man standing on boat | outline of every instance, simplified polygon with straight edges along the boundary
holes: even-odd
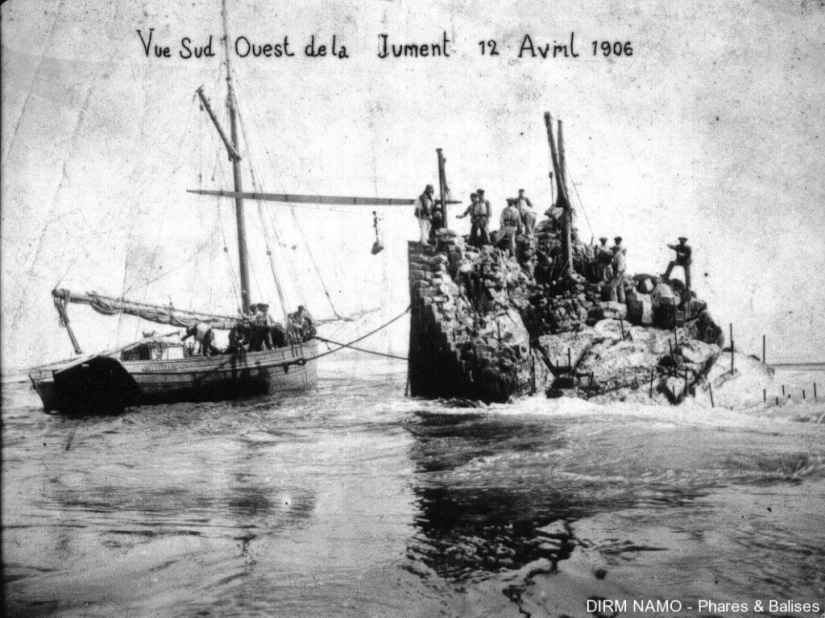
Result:
[[[308,341],[315,337],[317,333],[312,316],[303,305],[299,305],[298,310],[288,316],[293,327],[293,331],[298,336],[301,341]]]
[[[691,287],[691,274],[692,250],[690,246],[686,244],[687,237],[678,237],[680,245],[666,245],[676,252],[676,259],[670,262],[663,277],[666,281],[669,280],[672,269],[676,266],[680,266],[683,268],[685,280],[685,287],[689,290]]]
[[[214,334],[211,327],[207,324],[203,322],[198,322],[187,328],[183,337],[181,337],[181,343],[190,337],[194,337],[195,341],[200,345],[200,353],[204,356],[208,357],[213,355],[220,354],[220,350],[214,346]]]
[[[415,216],[418,220],[420,232],[420,244],[429,244],[432,217],[434,204],[433,200],[434,190],[433,185],[427,184],[424,191],[415,201]]]
[[[257,332],[257,337],[259,337],[258,346],[254,351],[258,351],[265,345],[267,350],[273,349],[274,345],[273,343],[271,330],[273,325],[273,321],[268,312],[268,304],[264,303],[258,303],[258,312],[255,317],[254,328]]]

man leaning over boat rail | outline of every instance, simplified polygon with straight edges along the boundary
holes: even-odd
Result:
[[[186,341],[189,337],[193,337],[200,347],[200,353],[204,356],[213,356],[221,353],[219,349],[214,345],[214,334],[212,328],[207,324],[203,322],[199,322],[187,328],[184,336],[181,337],[181,342]]]

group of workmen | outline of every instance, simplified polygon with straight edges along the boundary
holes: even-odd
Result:
[[[626,269],[626,260],[627,248],[622,245],[622,237],[616,236],[614,240],[614,246],[608,247],[607,243],[608,237],[600,237],[600,243],[595,250],[595,263],[598,270],[598,280],[609,285],[611,301],[625,302],[624,280]]]
[[[530,199],[526,197],[524,189],[518,189],[518,197],[507,199],[507,206],[501,213],[499,230],[491,234],[489,230],[489,222],[492,217],[492,209],[483,189],[478,189],[470,195],[471,203],[458,218],[471,217],[470,243],[476,246],[493,245],[506,248],[511,256],[515,256],[517,235],[532,236],[535,232],[537,218]],[[435,230],[444,225],[443,205],[433,199],[434,189],[433,185],[426,185],[424,192],[415,201],[415,215],[419,223],[420,241],[424,245],[432,240]]]
[[[192,337],[199,348],[196,352],[206,357],[224,353],[231,354],[249,351],[254,352],[273,349],[292,343],[307,341],[315,337],[317,333],[314,320],[309,312],[301,304],[296,312],[288,314],[287,327],[273,320],[268,311],[269,305],[265,303],[251,303],[247,312],[242,312],[241,317],[229,332],[229,347],[223,352],[214,345],[214,331],[207,323],[199,322],[187,328],[182,341]]]
[[[516,255],[516,239],[520,234],[530,238],[536,231],[536,214],[530,199],[526,197],[524,189],[518,189],[518,197],[507,199],[507,205],[500,215],[500,229],[490,234],[489,225],[493,210],[482,188],[470,194],[471,203],[458,218],[471,217],[469,243],[475,246],[493,245],[507,250],[511,257]],[[627,250],[622,244],[622,238],[617,236],[612,247],[607,245],[608,238],[600,237],[600,244],[595,249],[595,260],[598,271],[598,279],[609,286],[611,300],[625,302],[624,282]],[[423,193],[415,200],[415,215],[419,224],[420,242],[425,245],[433,240],[435,230],[444,226],[443,204],[434,200],[434,186],[427,184]],[[683,267],[686,288],[691,289],[691,278],[692,248],[686,244],[687,238],[679,236],[679,245],[667,245],[676,252],[676,259],[670,262],[662,278],[667,282],[675,266]],[[550,222],[555,222],[557,214],[552,206],[546,213]]]
[[[614,246],[607,246],[608,238],[604,237],[600,238],[600,243],[595,249],[595,263],[598,270],[597,275],[598,280],[607,284],[610,289],[610,300],[625,303],[625,296],[623,284],[626,270],[626,259],[627,249],[622,244],[622,237],[616,236],[614,240]],[[677,266],[683,268],[685,289],[690,290],[691,286],[692,249],[687,243],[687,237],[678,237],[679,245],[667,244],[669,248],[675,251],[677,257],[669,263],[666,272],[661,276],[664,282],[669,282],[672,271]]]

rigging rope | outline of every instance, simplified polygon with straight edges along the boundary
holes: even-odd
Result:
[[[340,347],[304,360],[309,361],[314,360],[342,350],[345,347],[352,347],[352,345],[361,341],[367,338],[389,326],[401,318],[410,311],[412,305],[408,305],[406,309],[400,314],[389,321],[366,334],[346,344],[336,344],[342,346]],[[323,339],[319,338],[317,339],[324,341]],[[361,350],[367,352],[367,350]]]
[[[262,228],[268,259],[282,309],[285,326],[289,324],[289,313],[281,281],[275,266],[273,251],[267,232],[266,223],[261,202],[257,200],[257,209]],[[250,174],[254,188],[262,192],[262,187],[255,176],[252,153],[249,147],[245,121],[237,104],[237,95],[235,95],[236,111],[246,147],[245,152],[249,165]],[[296,289],[302,304],[306,304],[299,284],[290,260],[286,258],[286,262],[289,269]],[[281,243],[276,226],[273,221],[272,230],[276,242]]]
[[[315,338],[325,343],[341,346],[343,348],[349,348],[361,352],[375,355],[394,359],[407,361],[408,358],[380,352],[363,348],[357,347],[353,345],[339,342],[316,336]]]
[[[321,273],[306,237],[299,223],[293,206],[290,210],[295,228],[301,237],[304,248],[305,247],[334,315],[340,319],[347,320],[337,310],[334,304],[328,287]],[[287,253],[284,257],[293,284],[302,304],[306,304],[304,292],[300,282],[301,278],[297,276],[294,264]],[[277,231],[276,216],[274,209],[271,214],[273,233],[279,246],[286,249],[287,245],[281,239]],[[250,160],[250,171],[254,185],[259,191],[263,191],[262,185],[257,180],[252,163],[252,153],[248,150],[247,155]],[[246,121],[239,108],[237,112],[245,142],[248,144]],[[275,184],[283,190],[283,186],[277,183]],[[253,124],[255,124],[255,115],[253,115]],[[237,99],[237,92],[234,97]],[[277,173],[273,176],[277,178]]]
[[[567,177],[569,177],[572,184],[580,206],[585,217],[585,219],[591,232],[591,236],[595,234],[591,224],[582,200],[578,192],[577,185],[573,179],[569,169],[569,164],[566,168]]]

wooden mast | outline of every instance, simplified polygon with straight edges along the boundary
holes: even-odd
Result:
[[[569,200],[566,179],[564,144],[562,120],[558,120],[558,136],[559,166],[560,170],[557,182],[563,188],[564,198],[564,210],[562,218],[562,247],[567,266],[566,272],[571,273],[573,269],[572,242],[572,218],[571,205]]]
[[[445,175],[445,160],[441,148],[437,148],[439,183],[439,188],[441,207],[443,219],[442,220],[442,226],[445,230],[448,228],[447,221],[446,180]]]
[[[545,122],[551,154],[551,161],[556,177],[557,200],[556,205],[562,208],[562,246],[565,262],[563,272],[566,274],[572,272],[572,255],[570,203],[567,194],[566,182],[564,176],[564,165],[562,125],[559,120],[559,153],[557,149],[553,133],[553,119],[549,112],[545,112]]]
[[[235,197],[235,208],[239,258],[239,268],[241,283],[241,297],[244,311],[248,311],[251,304],[248,265],[248,256],[246,238],[244,205],[242,197]],[[224,41],[226,68],[227,94],[227,107],[229,112],[231,145],[237,155],[238,147],[237,122],[234,91],[231,74],[230,55],[226,0],[222,0],[222,12],[224,31]],[[232,156],[230,150],[230,158],[232,162],[234,187],[236,195],[242,193],[242,180],[239,156]]]

